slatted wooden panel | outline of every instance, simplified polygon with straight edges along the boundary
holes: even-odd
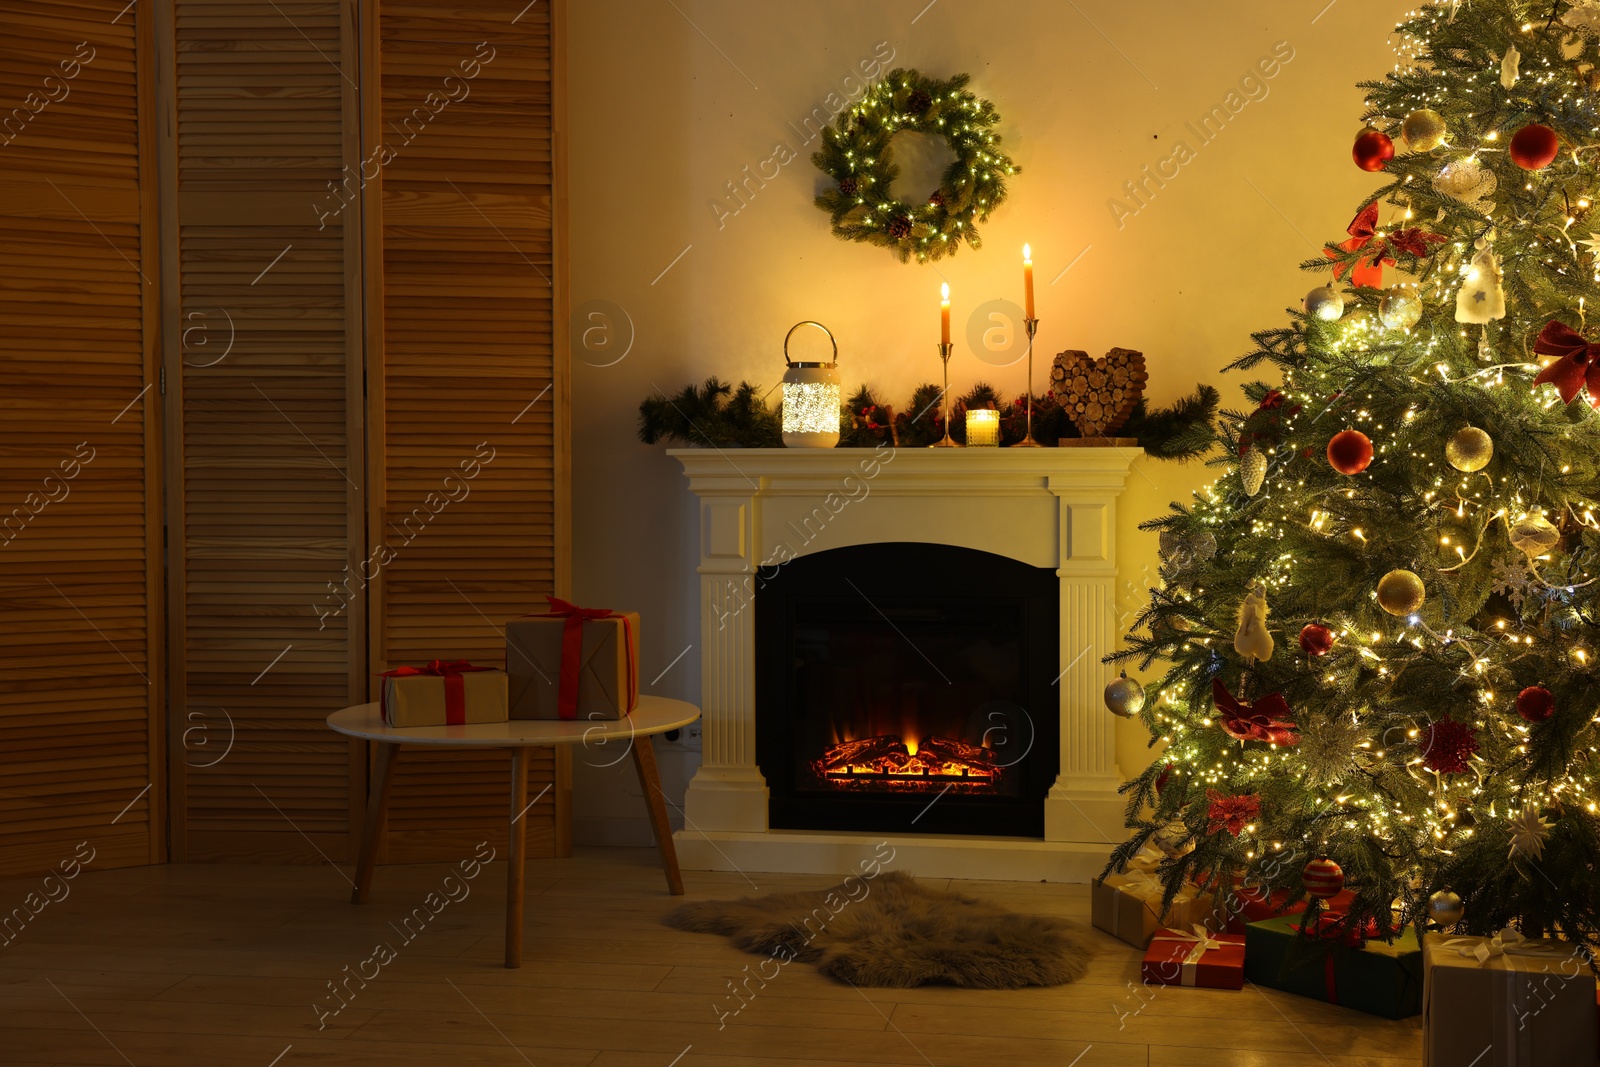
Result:
[[[326,714],[365,698],[365,595],[356,573],[365,555],[359,202],[354,184],[343,197],[331,191],[359,159],[358,30],[353,4],[330,0],[168,0],[173,123],[166,149],[173,173],[166,268],[179,297],[166,322],[172,399],[170,596],[175,624],[172,758],[174,852],[179,859],[241,859],[315,863],[352,858],[366,775],[360,748],[326,729]]]
[[[152,30],[142,9],[123,10],[125,0],[10,0],[0,8],[0,341],[5,370],[0,405],[0,877],[42,872],[72,858],[80,841],[93,848],[93,868],[160,862],[164,855],[161,711],[159,415],[153,317],[158,304],[154,174],[141,150],[152,144]]]
[[[379,134],[393,157],[383,166],[379,198],[382,274],[381,320],[372,324],[371,349],[384,353],[371,378],[374,453],[381,452],[385,490],[372,526],[395,554],[382,572],[373,659],[393,665],[447,656],[503,664],[502,624],[510,618],[542,608],[544,594],[565,588],[564,493],[567,386],[557,344],[563,343],[554,156],[561,9],[543,0],[470,0],[441,4],[417,0],[382,0],[378,12],[382,94]],[[479,839],[504,840],[506,756],[486,753],[429,754],[402,759],[392,804],[389,857],[398,861],[453,857]],[[566,851],[566,753],[543,757],[533,768],[532,795],[555,785],[527,815],[532,854]]]

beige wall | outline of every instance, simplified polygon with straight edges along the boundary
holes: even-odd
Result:
[[[1358,200],[1376,184],[1349,159],[1362,102],[1354,83],[1392,69],[1387,32],[1410,5],[1394,0],[1153,0],[1137,4],[1104,0],[892,0],[816,0],[802,5],[730,0],[573,0],[571,41],[572,305],[609,300],[632,320],[632,347],[619,363],[601,351],[575,350],[575,592],[582,603],[641,610],[645,691],[697,699],[699,648],[653,679],[698,638],[693,505],[678,464],[634,438],[638,400],[710,376],[772,384],[781,374],[781,338],[795,321],[819,318],[838,336],[846,387],[867,380],[898,405],[918,382],[937,379],[937,288],[943,279],[952,285],[958,347],[950,369],[957,393],[977,379],[1020,393],[1024,372],[981,364],[961,342],[962,317],[990,298],[1020,299],[1020,246],[1034,245],[1042,352],[1131,346],[1147,354],[1152,400],[1166,403],[1202,380],[1217,383],[1232,406],[1242,377],[1218,372],[1314,284],[1296,265],[1344,229]],[[924,266],[898,264],[886,250],[836,241],[811,201],[822,179],[796,126],[866,62],[892,50],[895,64],[936,76],[969,71],[974,91],[996,103],[1005,147],[1025,171],[985,228],[985,248]],[[1140,460],[1122,502],[1129,528],[1205,481],[1207,468]],[[1123,609],[1136,611],[1154,563],[1154,537],[1134,531],[1119,538]],[[599,769],[579,767],[579,834],[596,835],[598,818],[635,812],[598,788]],[[780,144],[798,156],[740,206],[725,187],[777,155]],[[1175,154],[1182,140],[1191,156],[1141,207],[1123,188]],[[1117,752],[1125,772],[1147,761],[1143,728],[1124,723]],[[1229,104],[1238,110],[1208,145],[1185,125]],[[664,751],[665,774],[682,782],[693,756]]]

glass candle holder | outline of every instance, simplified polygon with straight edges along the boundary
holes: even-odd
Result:
[[[999,411],[991,409],[971,409],[966,412],[966,443],[968,447],[998,447],[1000,442],[1000,426]]]

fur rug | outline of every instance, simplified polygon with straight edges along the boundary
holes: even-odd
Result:
[[[833,889],[687,904],[670,913],[663,921],[682,931],[726,934],[742,950],[770,956],[782,964],[794,959],[816,964],[823,974],[856,985],[903,988],[933,983],[975,988],[1009,988],[1065,984],[1083,976],[1092,953],[1083,928],[1064,920],[1018,914],[971,897],[925,887],[903,872],[886,872],[872,880],[856,877]]]

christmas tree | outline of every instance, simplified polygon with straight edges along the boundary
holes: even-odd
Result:
[[[1384,183],[1356,207],[1349,230],[1306,268],[1331,273],[1284,327],[1254,334],[1255,349],[1230,367],[1274,372],[1244,389],[1252,407],[1227,414],[1215,482],[1145,528],[1160,530],[1164,579],[1115,660],[1140,673],[1159,661],[1167,673],[1139,690],[1107,691],[1113,710],[1136,711],[1165,752],[1127,787],[1132,838],[1111,857],[1118,870],[1147,842],[1161,846],[1168,901],[1186,880],[1247,880],[1311,902],[1314,915],[1340,879],[1356,898],[1338,909],[1352,927],[1372,918],[1383,933],[1431,921],[1481,935],[1512,925],[1600,945],[1600,761],[1595,657],[1600,656],[1600,469],[1600,349],[1586,344],[1586,308],[1600,274],[1600,60],[1600,1],[1459,0],[1424,6],[1397,29],[1402,61],[1381,81],[1364,83],[1367,112],[1352,155]]]

